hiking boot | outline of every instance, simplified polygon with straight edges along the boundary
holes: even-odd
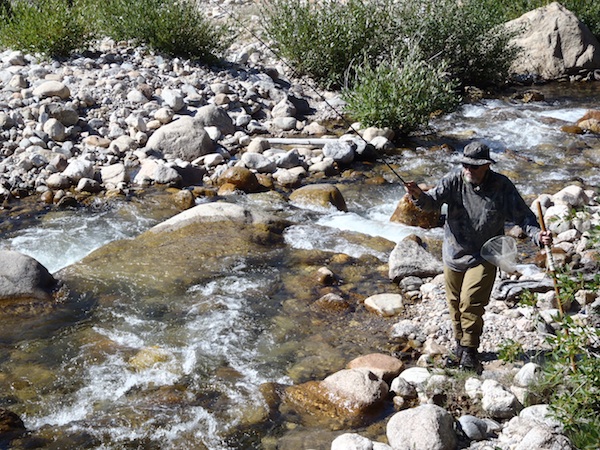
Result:
[[[446,356],[444,360],[444,367],[449,368],[454,368],[459,366],[463,353],[466,347],[462,346],[457,339],[456,345],[452,353]]]
[[[465,347],[461,345],[459,339],[458,341],[457,339],[456,344],[454,351],[454,354],[456,357],[458,361],[460,361],[463,353],[466,348],[467,347]]]
[[[459,368],[463,370],[474,371],[480,373],[482,369],[482,366],[478,356],[477,349],[472,347],[463,347],[463,349],[460,361]]]

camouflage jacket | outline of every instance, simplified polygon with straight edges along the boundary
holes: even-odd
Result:
[[[460,169],[444,176],[434,188],[422,194],[414,203],[424,210],[434,210],[440,208],[443,203],[447,204],[447,215],[444,227],[443,262],[452,270],[461,272],[477,265],[482,261],[480,250],[483,244],[492,237],[504,234],[505,222],[511,222],[520,226],[530,237],[536,245],[540,246],[539,237],[540,228],[535,215],[525,202],[512,182],[505,176],[489,169],[482,184],[477,187],[465,180]]]

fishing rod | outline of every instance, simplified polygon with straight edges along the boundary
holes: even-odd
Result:
[[[224,8],[221,4],[217,4],[217,7],[225,14],[230,17],[239,25],[244,29],[262,45],[267,49],[291,72],[291,76],[299,80],[299,82],[303,84],[313,91],[344,123],[352,133],[353,133],[367,145],[371,145],[354,127],[350,121],[330,103],[320,91],[305,80],[296,70],[293,66],[289,63],[275,50],[271,47],[259,36],[251,29],[247,26],[232,12]],[[408,183],[400,176],[383,155],[378,152],[375,152],[379,158],[386,166],[399,180],[405,187]]]

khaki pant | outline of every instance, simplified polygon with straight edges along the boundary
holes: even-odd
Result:
[[[455,338],[462,346],[478,348],[483,328],[483,316],[485,307],[489,302],[496,275],[496,267],[490,263],[484,262],[479,265],[469,269],[465,272],[456,272],[445,266],[444,271],[447,300]]]

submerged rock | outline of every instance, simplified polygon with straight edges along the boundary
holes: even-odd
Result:
[[[356,426],[367,423],[376,408],[381,407],[389,391],[387,384],[371,371],[364,369],[344,369],[333,374],[319,382],[312,381],[300,385],[287,387],[285,394],[285,399],[291,406],[303,415],[305,421],[310,422],[317,421],[323,423],[329,423],[335,428]]]

